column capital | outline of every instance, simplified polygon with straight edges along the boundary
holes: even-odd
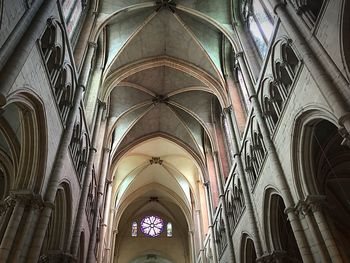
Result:
[[[86,89],[85,85],[81,84],[79,84],[78,87],[81,88],[84,93]]]
[[[287,255],[288,254],[284,251],[274,251],[271,253],[266,253],[260,257],[256,259],[256,262],[263,263],[268,263],[281,262],[281,260],[285,259]]]
[[[271,4],[273,8],[274,13],[277,14],[277,9],[281,7],[284,7],[286,5],[286,1],[284,0],[274,0],[276,1],[272,1]]]
[[[238,51],[240,52],[236,52],[234,56],[235,59],[237,59],[241,57],[243,58],[243,51]]]
[[[310,213],[314,213],[320,210],[324,204],[325,200],[326,200],[326,196],[322,195],[309,195],[303,200],[301,200],[296,204],[295,209],[296,213],[300,215],[300,216],[304,216],[310,214]]]
[[[231,114],[232,110],[233,110],[233,106],[231,105],[229,106],[225,108],[224,107],[222,112],[224,116],[227,114]]]
[[[338,131],[341,136],[343,139],[341,143],[341,145],[346,146],[350,148],[350,135],[349,131],[347,131],[345,127],[341,126],[342,127],[339,127]]]
[[[105,102],[100,100],[101,99],[97,99],[97,102],[100,108],[101,107],[104,111],[106,108],[107,107]]]
[[[97,49],[97,45],[98,46],[96,42],[90,41],[89,40],[88,45],[89,47],[95,49]]]

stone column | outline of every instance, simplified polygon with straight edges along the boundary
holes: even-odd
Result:
[[[88,257],[87,255],[88,261],[86,262],[93,262],[95,261],[94,248],[96,244],[96,234],[99,222],[99,214],[101,207],[102,209],[103,202],[103,198],[106,180],[107,175],[109,166],[110,150],[109,148],[105,148],[105,151],[103,157],[102,170],[101,168],[100,177],[98,183],[97,199],[96,212],[94,216],[93,222],[92,229],[91,233],[93,233],[90,237],[89,247],[88,252]]]
[[[253,207],[252,197],[249,188],[244,170],[244,168],[240,153],[238,144],[239,138],[233,136],[232,141],[234,159],[237,165],[237,169],[242,186],[243,195],[244,195],[245,204],[249,218],[252,223],[253,234],[253,238],[256,251],[258,257],[262,255],[262,251],[260,233],[257,220],[257,216]],[[224,110],[226,119],[229,125],[230,129],[234,129],[232,122],[232,108],[229,107]],[[233,131],[231,134],[234,135]]]
[[[249,73],[242,53],[237,53],[237,59],[241,69],[246,82],[247,87],[251,102],[254,109],[255,115],[260,126],[261,131],[265,144],[272,166],[277,173],[276,179],[281,191],[286,208],[285,212],[287,213],[292,228],[302,257],[305,262],[313,262],[312,255],[303,230],[300,220],[296,217],[294,209],[294,202],[289,187],[288,183],[286,179],[278,156],[273,142],[270,136],[270,133],[262,113],[261,107],[255,91],[254,86],[249,76]]]
[[[191,262],[196,262],[195,252],[194,239],[194,232],[191,230],[189,230],[188,233],[189,242],[190,246],[190,252],[188,256],[186,255],[185,254],[185,258],[188,258],[188,261]]]
[[[78,210],[76,215],[76,219],[73,236],[71,248],[71,252],[73,256],[77,256],[79,245],[82,221],[84,217],[87,200],[89,192],[89,188],[92,178],[92,171],[95,158],[96,150],[97,145],[96,145],[99,134],[101,121],[103,112],[106,107],[105,103],[99,102],[97,116],[95,124],[94,129],[91,146],[88,160],[87,167],[85,171],[83,186],[80,197]]]
[[[221,201],[222,207],[224,226],[225,224],[225,233],[226,235],[230,258],[230,262],[235,262],[235,257],[234,252],[233,243],[230,231],[230,227],[228,218],[225,196],[224,188],[222,180],[222,174],[220,164],[218,158],[218,153],[216,150],[213,155],[216,176],[218,183],[219,193],[219,197]]]
[[[36,223],[41,210],[43,208],[44,204],[40,195],[31,194],[28,199],[29,210],[27,214],[25,223],[21,232],[22,234],[17,244],[16,248],[16,252],[11,258],[12,262],[20,263],[22,262],[26,262],[26,258],[34,232]]]
[[[56,2],[57,1],[53,1],[36,0],[34,1],[27,1],[27,9],[25,13],[21,18],[7,39],[4,43],[0,50],[0,71],[4,69],[7,73],[11,72],[11,75],[17,76],[13,70],[14,65],[23,64],[27,57],[30,50],[34,45],[36,40],[46,25],[46,21],[48,18]]]
[[[0,246],[0,262],[7,262],[12,246],[14,242],[17,231],[23,215],[26,204],[26,199],[22,196],[14,194],[13,194],[6,200],[8,203],[8,208],[9,210],[13,206],[13,210],[8,223],[3,237]]]
[[[308,196],[304,201],[308,207],[308,212],[314,216],[315,222],[315,227],[318,231],[322,238],[326,248],[328,250],[329,256],[334,262],[343,262],[342,258],[339,251],[334,238],[329,228],[323,212],[322,208],[326,199],[326,196],[318,196],[312,195],[314,196]]]
[[[106,263],[108,263],[112,262],[115,263],[114,258],[115,247],[116,243],[116,239],[118,232],[117,230],[113,230],[112,233],[112,244],[109,257],[107,258],[109,258],[109,262]]]
[[[73,104],[67,119],[66,127],[61,138],[55,161],[52,169],[47,187],[45,192],[44,201],[46,205],[43,209],[36,227],[35,234],[27,260],[27,262],[37,262],[41,251],[42,243],[44,240],[46,232],[54,205],[56,194],[60,181],[65,159],[72,135],[76,117],[78,113],[81,100],[82,93],[85,88],[88,81],[89,73],[91,66],[91,61],[95,51],[96,44],[90,43],[88,52],[85,58],[85,65],[79,77],[79,84],[76,89]]]
[[[204,249],[202,233],[203,233],[201,217],[201,210],[199,209],[195,209],[195,215],[197,223],[198,228],[197,233],[198,233],[199,247],[200,252],[201,262],[204,262]]]
[[[296,209],[300,216],[305,218],[309,227],[312,237],[316,243],[317,249],[318,252],[320,256],[321,262],[331,262],[331,260],[324,245],[322,238],[320,237],[320,233],[317,228],[313,221],[312,215],[311,208],[306,202],[302,201],[297,204]]]
[[[95,25],[98,12],[98,6],[97,1],[90,1],[91,3],[90,7],[86,16],[82,29],[80,33],[79,38],[76,44],[74,52],[74,60],[76,63],[78,73],[79,72],[80,72],[83,66],[83,62],[84,56],[87,52],[88,54],[89,46],[86,44],[90,42],[89,41],[94,24]],[[95,5],[91,4],[95,2]]]
[[[214,262],[218,262],[217,257],[218,255],[215,240],[215,236],[213,226],[213,209],[211,204],[212,204],[209,182],[204,182],[207,198],[206,202],[207,200],[208,213],[209,229],[210,237],[211,235],[210,241],[212,249],[213,259]]]
[[[314,79],[317,79],[317,86],[324,97],[328,101],[328,105],[332,108],[335,115],[338,119],[340,125],[344,126],[349,133],[350,131],[350,119],[349,104],[346,98],[350,96],[348,84],[340,72],[336,70],[338,73],[334,72],[336,68],[333,62],[326,63],[327,68],[332,68],[333,70],[332,74],[328,74],[326,68],[322,66],[322,62],[331,60],[326,55],[320,44],[316,42],[314,38],[311,34],[307,37],[301,33],[300,25],[297,25],[288,12],[285,3],[280,0],[269,0],[275,12],[280,19],[283,25],[293,40],[293,42],[301,56],[306,67],[307,67]],[[336,80],[332,80],[332,75],[336,76]],[[310,46],[314,48],[316,52],[311,49]]]
[[[101,242],[100,247],[98,254],[98,262],[102,262],[103,251],[108,248],[106,248],[104,247],[105,243],[104,242],[107,230],[110,213],[111,210],[110,209],[112,193],[112,183],[111,181],[107,181],[107,193],[105,207],[103,218],[103,222],[101,226],[100,234],[100,238]]]

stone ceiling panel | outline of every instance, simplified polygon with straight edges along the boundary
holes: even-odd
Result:
[[[135,74],[127,78],[125,81],[129,81],[137,84],[142,85],[148,89],[156,94],[161,95],[165,95],[185,87],[203,86],[203,83],[197,79],[183,72],[164,66],[150,69]]]
[[[110,111],[109,113],[110,115],[118,118],[119,116],[132,107],[137,105],[148,101],[151,102],[151,101],[153,97],[149,94],[145,92],[135,88],[127,87],[123,86],[121,87],[117,86],[111,93],[110,98]]]
[[[164,55],[176,58],[189,62],[203,69],[217,79],[219,78],[217,71],[214,64],[211,60],[209,56],[193,36],[185,28],[174,15],[174,14],[167,10],[162,10],[146,24],[142,30],[138,32],[118,56],[111,67],[111,71],[136,61],[147,58],[160,56],[164,56]]]

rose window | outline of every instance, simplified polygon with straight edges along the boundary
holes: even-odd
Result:
[[[147,216],[141,220],[141,231],[146,235],[151,237],[155,237],[160,235],[162,233],[164,225],[163,220],[157,216]]]

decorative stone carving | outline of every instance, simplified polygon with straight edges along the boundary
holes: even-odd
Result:
[[[340,127],[338,130],[339,134],[342,136],[343,140],[341,143],[341,145],[346,146],[350,148],[350,134],[344,127]]]
[[[318,211],[321,209],[326,199],[326,197],[321,195],[309,195],[305,200],[301,201],[299,201],[295,207],[295,210],[298,215],[299,213],[299,216],[303,217],[308,214],[317,212]]]
[[[164,8],[166,8],[170,10],[170,11],[174,13],[175,12],[176,4],[174,0],[157,0],[156,3],[156,10],[157,12]]]
[[[263,263],[284,262],[285,262],[284,259],[285,261],[288,257],[287,253],[284,251],[274,251],[271,253],[267,253],[256,259],[256,262]],[[287,262],[292,262],[288,260]]]
[[[156,164],[162,165],[163,162],[164,161],[159,158],[161,157],[151,157],[153,158],[149,161],[151,165]]]

